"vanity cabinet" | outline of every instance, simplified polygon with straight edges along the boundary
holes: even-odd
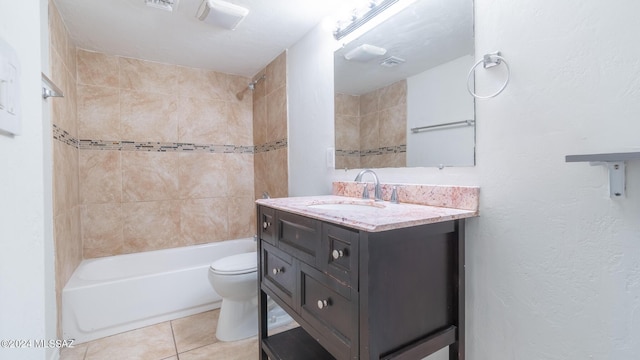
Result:
[[[260,359],[306,360],[317,359],[421,359],[449,345],[450,359],[464,360],[464,219],[460,219],[377,232],[370,232],[297,214],[258,204],[259,264],[259,329]],[[277,334],[269,334],[267,327],[267,294],[299,323],[300,327]]]

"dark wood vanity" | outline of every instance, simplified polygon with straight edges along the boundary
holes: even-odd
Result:
[[[366,231],[260,204],[257,208],[259,242],[259,331],[260,359],[306,360],[315,359],[421,359],[445,347],[449,346],[449,359],[464,360],[464,218],[381,231]],[[270,335],[267,329],[267,294],[301,325],[291,330]]]

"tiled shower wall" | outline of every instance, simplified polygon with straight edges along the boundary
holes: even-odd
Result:
[[[58,307],[58,325],[61,317],[60,305],[62,289],[82,259],[82,243],[81,239],[78,170],[77,124],[76,98],[76,49],[53,2],[49,3],[50,61],[50,72],[51,78],[60,88],[64,94],[64,98],[51,98],[47,101],[51,107],[51,117],[54,139],[52,143],[53,161],[53,201],[56,285],[56,295]],[[61,335],[59,328],[57,335]]]
[[[253,236],[255,220],[251,96],[240,101],[235,94],[248,84],[249,79],[217,72],[77,50],[78,92],[78,136],[80,140],[79,163],[79,199],[81,210],[83,253],[86,258],[169,248]]]
[[[406,80],[402,80],[390,85],[359,96],[336,94],[335,102],[336,140],[336,168],[354,168],[358,167],[367,168],[398,167],[406,166],[407,87]]]
[[[287,146],[288,142],[287,125],[286,59],[286,52],[283,52],[253,78],[257,79],[265,74],[265,78],[257,83],[253,95],[253,113],[254,119],[253,138],[256,149],[254,166],[255,172],[255,194],[256,198],[262,197],[264,193],[268,193],[270,197],[288,197],[288,163]]]

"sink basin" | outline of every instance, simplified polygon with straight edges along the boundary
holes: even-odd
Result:
[[[377,211],[384,208],[384,205],[379,205],[372,203],[323,203],[319,204],[313,204],[307,205],[308,208],[322,210],[340,211],[369,212]]]

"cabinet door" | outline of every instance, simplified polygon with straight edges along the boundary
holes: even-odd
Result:
[[[357,278],[358,250],[358,243],[359,232],[339,226],[325,223],[322,226],[322,247],[321,256],[319,256],[320,265],[320,269],[327,272],[331,276],[337,279],[347,285],[353,287],[357,290],[358,284]]]
[[[258,222],[260,239],[261,239],[273,245],[276,245],[276,233],[277,235],[276,227],[275,210],[271,208],[260,206],[258,213]]]
[[[297,271],[295,262],[290,255],[284,253],[276,248],[269,245],[263,242],[262,248],[261,261],[262,278],[261,286],[267,290],[274,296],[280,299],[286,304],[295,309],[294,303]]]
[[[339,283],[334,279],[302,263],[300,269],[300,286],[300,314],[303,320],[319,331],[322,336],[318,341],[334,356],[338,359],[351,359],[359,351],[358,342],[358,304],[357,293],[352,289]]]

